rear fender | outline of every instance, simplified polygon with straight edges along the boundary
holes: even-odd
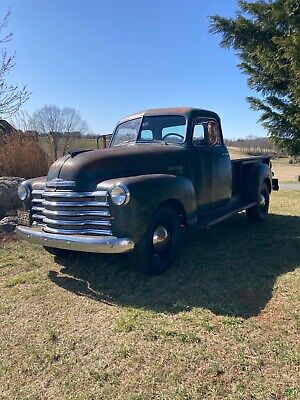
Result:
[[[270,192],[271,190],[272,174],[270,169],[268,165],[263,163],[259,163],[254,165],[251,171],[247,187],[247,200],[250,202],[258,202],[260,198],[260,191],[264,181],[266,181],[268,185],[269,189]]]

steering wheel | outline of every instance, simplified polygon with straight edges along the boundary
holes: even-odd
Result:
[[[181,135],[177,133],[174,133],[170,132],[172,133],[167,133],[163,138],[164,142],[165,140],[168,136],[176,136],[182,139],[183,140],[184,140],[184,136]]]

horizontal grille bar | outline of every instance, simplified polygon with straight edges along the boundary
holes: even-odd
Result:
[[[109,211],[105,211],[97,210],[94,211],[90,210],[84,210],[76,211],[76,215],[74,215],[74,211],[57,211],[49,210],[42,208],[41,209],[43,210],[43,214],[47,216],[68,216],[72,217],[77,216],[75,217],[86,216],[107,216],[109,217],[110,215]]]
[[[111,226],[111,223],[108,221],[87,220],[76,220],[72,221],[68,220],[56,220],[48,218],[43,218],[43,222],[48,225],[48,224],[55,225],[59,225],[78,226],[92,225],[107,226]]]
[[[41,212],[45,209],[43,207],[35,206],[34,207],[33,205],[32,210]]]
[[[31,194],[32,192],[32,195],[42,195],[44,192],[44,190],[32,190]]]
[[[49,201],[45,200],[41,203],[46,207],[48,206],[57,207],[97,207],[95,206],[103,207],[107,206],[108,208],[109,204],[107,202],[87,201],[78,202],[78,201],[74,202],[70,201],[58,201],[60,202],[53,201]]]
[[[52,233],[70,234],[74,235],[79,234],[77,235],[88,234],[107,235],[112,235],[111,231],[107,230],[91,229],[86,229],[70,230],[50,228],[51,227],[46,226],[44,229],[45,232]]]
[[[50,233],[75,234],[82,235],[86,234],[105,235],[112,235],[111,229],[111,222],[108,199],[108,193],[104,191],[78,192],[67,190],[50,191],[36,190],[32,190],[33,216],[33,220],[35,224],[42,225],[44,230]]]
[[[96,191],[92,192],[45,192],[41,195],[45,198],[51,197],[72,198],[91,197],[107,197],[107,192],[103,191]]]
[[[38,214],[33,214],[32,217],[34,219],[42,220],[44,217],[42,215]]]

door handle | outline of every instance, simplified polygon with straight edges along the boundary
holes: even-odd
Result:
[[[224,156],[228,156],[230,154],[228,153],[223,153],[220,155]]]

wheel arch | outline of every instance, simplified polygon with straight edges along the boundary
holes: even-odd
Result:
[[[160,203],[156,211],[157,211],[162,208],[167,207],[171,208],[172,209],[179,215],[180,221],[183,226],[187,226],[188,224],[186,211],[181,201],[175,198],[165,199],[162,203]]]
[[[264,183],[266,183],[268,187],[269,192],[270,194],[272,189],[271,182],[270,178],[265,178],[264,181]]]
[[[268,165],[261,163],[256,163],[252,168],[249,175],[248,185],[246,190],[247,196],[247,200],[250,202],[259,202],[260,189],[264,182],[268,185],[269,193],[271,192],[271,171]]]

